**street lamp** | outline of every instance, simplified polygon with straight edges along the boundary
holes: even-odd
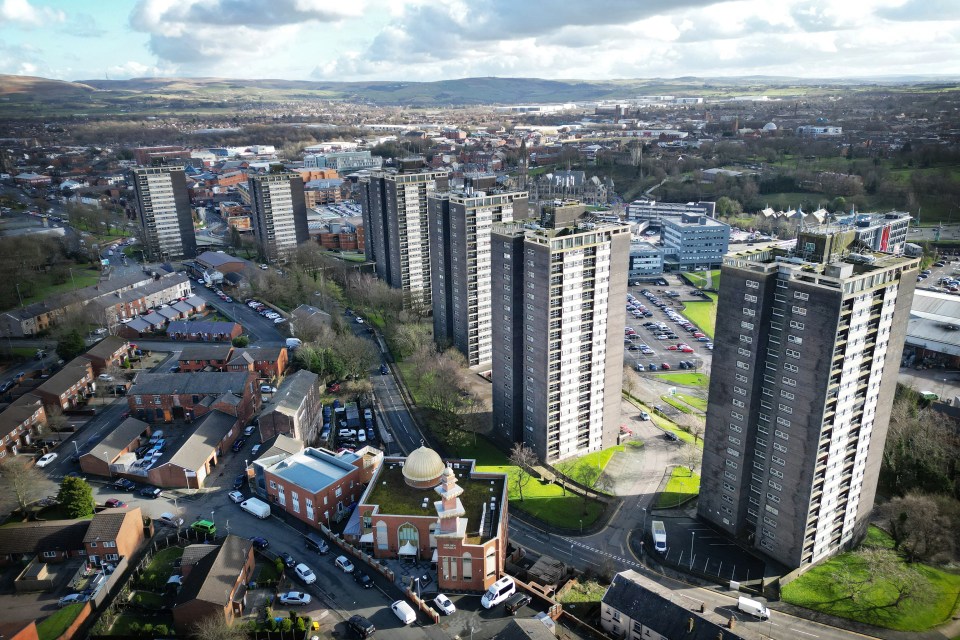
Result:
[[[215,511],[213,510],[212,509],[210,513],[211,517],[211,520],[210,518],[211,523],[215,523],[214,519],[214,515]]]
[[[693,562],[694,542],[695,535],[695,531],[691,531],[691,540],[690,561],[690,565],[692,569]]]
[[[646,532],[646,523],[647,509],[648,508],[644,507],[642,508],[643,516],[642,534],[641,538],[642,540],[645,536]]]
[[[583,533],[583,521],[581,517],[580,522],[580,534],[582,537]]]
[[[79,451],[78,446],[76,440],[74,440],[73,443],[75,447],[75,451],[77,456],[79,456]]]

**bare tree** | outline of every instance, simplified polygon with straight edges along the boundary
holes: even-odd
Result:
[[[699,468],[702,460],[702,451],[694,445],[688,444],[681,449],[681,457],[683,466],[687,467],[690,473],[690,476],[693,476]]]
[[[244,629],[239,625],[229,625],[222,614],[215,614],[202,619],[202,620],[193,626],[191,637],[200,640],[246,640],[247,635]]]
[[[695,424],[689,426],[688,431],[694,438],[694,446],[703,438],[705,427],[705,423],[698,420]]]
[[[532,450],[522,443],[515,443],[511,449],[509,457],[510,462],[518,468],[511,478],[511,482],[518,492],[520,496],[520,500],[524,501],[523,490],[532,478],[533,466],[536,462],[536,456]]]
[[[66,427],[68,420],[60,406],[54,405],[49,405],[46,409],[46,420],[45,427],[49,432],[58,434],[58,439],[62,439],[62,430]]]
[[[930,560],[938,556],[950,557],[954,544],[952,524],[949,517],[941,513],[939,503],[934,497],[914,492],[900,498],[894,498],[878,510],[888,520],[891,534],[894,539],[895,549],[903,550],[909,562]]]
[[[9,460],[0,465],[0,487],[2,491],[13,495],[21,511],[25,511],[27,506],[40,497],[44,493],[43,484],[45,477],[41,471],[36,468],[31,460],[24,456],[20,456]]]

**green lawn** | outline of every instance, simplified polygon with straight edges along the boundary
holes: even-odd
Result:
[[[466,445],[454,453],[464,458],[477,459],[477,471],[490,471],[508,474],[508,493],[511,509],[520,509],[550,525],[572,528],[578,526],[582,516],[583,526],[591,526],[603,512],[603,504],[593,499],[584,502],[583,497],[570,493],[565,494],[561,485],[548,482],[543,482],[536,478],[531,478],[524,488],[522,501],[514,482],[519,468],[510,464],[506,455],[484,438],[478,437],[475,444]]]
[[[600,475],[616,452],[624,452],[626,448],[622,445],[617,445],[606,449],[579,457],[572,461],[568,474],[584,484],[591,487],[595,484]]]
[[[149,617],[144,617],[143,613],[134,613],[124,613],[118,616],[110,630],[110,635],[123,636],[133,636],[141,634],[144,625],[149,624],[155,628],[159,625],[166,625],[168,630],[173,628],[173,620],[172,615],[166,614],[155,614]],[[154,637],[151,635],[146,635],[142,637]]]
[[[130,602],[147,608],[158,609],[164,608],[166,603],[163,595],[150,591],[137,590],[133,593]]]
[[[34,274],[33,277],[37,284],[31,295],[23,298],[24,306],[46,299],[54,295],[97,284],[99,280],[100,270],[74,267],[72,280],[68,275],[66,282],[58,284],[52,283],[46,274]]]
[[[649,414],[652,422],[661,429],[674,433],[682,441],[702,448],[702,440],[698,439],[696,442],[693,436],[680,428],[676,423],[669,419],[654,412],[651,407],[644,404],[635,398],[628,396],[631,403]]]
[[[595,581],[577,581],[574,585],[561,596],[559,600],[564,604],[575,603],[586,603],[593,602],[600,603],[607,590],[607,586],[602,585]]]
[[[879,580],[871,586],[856,600],[839,585],[835,577],[837,573],[848,571],[867,577],[868,571],[854,553],[845,553],[823,562],[784,587],[781,592],[784,601],[818,611],[877,626],[904,631],[920,631],[929,629],[948,620],[955,610],[960,589],[960,575],[943,571],[921,564],[908,565],[907,569],[915,573],[915,577],[928,585],[933,596],[926,600],[907,601],[899,607],[892,604],[896,599],[895,589],[889,581]],[[885,533],[872,527],[864,545],[892,547],[892,542]]]
[[[179,547],[169,547],[158,552],[154,556],[146,569],[140,579],[143,585],[149,588],[158,589],[163,589],[166,581],[174,572],[174,561],[183,556],[183,548]]]
[[[64,633],[77,617],[80,613],[85,604],[82,603],[75,603],[62,608],[55,612],[50,616],[37,623],[37,631],[40,640],[54,640]]]
[[[699,493],[700,483],[700,475],[691,473],[687,467],[679,466],[674,468],[665,488],[657,497],[656,508],[667,508],[674,507],[695,496]]]
[[[661,396],[661,400],[677,409],[679,411],[686,414],[694,414],[695,412],[692,407],[670,395],[665,394]]]
[[[705,412],[707,408],[707,400],[687,394],[677,393],[674,397],[680,400],[690,406],[701,411]]]
[[[698,387],[707,387],[709,384],[709,378],[706,374],[698,373],[663,373],[655,376],[664,382],[674,384],[679,386]]]
[[[688,272],[680,274],[694,286],[701,288],[708,287],[706,272]],[[711,288],[718,289],[720,280],[720,269],[710,271],[711,277]]]
[[[682,314],[701,329],[703,333],[712,338],[714,334],[714,328],[716,320],[717,298],[716,294],[708,293],[709,301],[701,301],[687,302]]]

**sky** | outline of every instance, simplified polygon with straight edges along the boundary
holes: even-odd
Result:
[[[369,80],[426,81],[482,76],[584,79],[703,77],[766,75],[823,78],[917,75],[960,76],[960,0],[264,0],[0,0],[0,74],[34,75],[67,80],[168,76],[360,81]]]

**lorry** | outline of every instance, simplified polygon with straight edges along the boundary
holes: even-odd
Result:
[[[265,519],[271,516],[271,510],[268,504],[256,498],[250,498],[240,503],[240,507],[245,511],[261,519]]]
[[[769,610],[765,605],[760,602],[744,596],[740,596],[738,599],[738,603],[737,607],[739,611],[751,615],[760,619],[761,620],[767,620],[770,616]]]
[[[652,522],[652,535],[654,543],[654,550],[660,553],[665,553],[667,550],[667,537],[665,527],[662,521],[655,521]]]

